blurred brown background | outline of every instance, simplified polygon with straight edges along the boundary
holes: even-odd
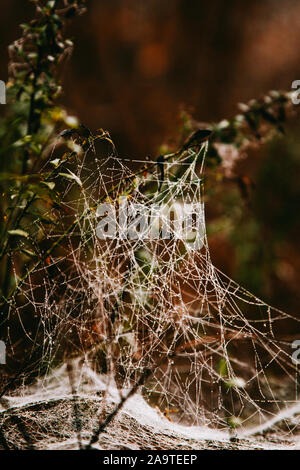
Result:
[[[187,109],[199,121],[216,121],[236,114],[236,104],[261,95],[271,89],[290,89],[292,81],[300,78],[299,48],[300,40],[300,4],[298,0],[253,0],[246,2],[235,0],[145,0],[88,0],[88,13],[72,22],[69,34],[75,41],[74,55],[65,69],[63,102],[71,114],[77,114],[82,122],[93,129],[102,127],[110,131],[120,155],[132,158],[156,157],[159,145],[176,137],[180,110]],[[287,132],[287,137],[250,155],[237,169],[237,174],[249,176],[253,182],[249,204],[242,200],[238,188],[231,184],[218,188],[215,197],[208,201],[208,221],[215,227],[210,230],[210,244],[214,262],[232,277],[277,306],[297,314],[300,297],[299,281],[300,251],[298,245],[300,192],[299,188],[300,148],[297,121]],[[0,79],[7,79],[7,46],[21,34],[18,25],[32,18],[33,5],[27,0],[1,0],[0,30],[1,48]],[[228,229],[228,220],[233,222]]]

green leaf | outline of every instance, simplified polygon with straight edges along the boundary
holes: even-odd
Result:
[[[22,249],[21,251],[26,255],[30,257],[31,258],[36,257],[37,255],[37,254],[31,251],[26,249]]]
[[[56,225],[56,222],[50,218],[43,215],[35,211],[29,211],[28,214],[29,214],[37,220],[38,220],[44,224],[49,225]]]
[[[27,189],[33,194],[39,195],[38,196],[43,199],[47,198],[49,198],[53,200],[57,200],[57,196],[51,187],[49,185],[42,181],[43,182],[41,182],[37,184],[30,184]],[[32,196],[31,193],[30,196]]]
[[[7,181],[12,180],[26,182],[32,182],[39,181],[43,176],[44,178],[45,174],[39,174],[21,175],[12,173],[2,172],[4,173],[0,173],[0,181]]]
[[[76,181],[79,186],[81,187],[83,186],[81,181],[79,177],[74,174],[74,173],[69,170],[66,170],[70,172],[68,173],[59,173],[59,175],[72,180]]]
[[[226,359],[222,358],[219,363],[218,366],[219,372],[221,376],[222,377],[223,377],[227,376],[228,372]]]
[[[50,161],[51,164],[56,168],[58,167],[61,162],[61,160],[57,158],[55,159]]]
[[[12,230],[8,231],[8,234],[12,236],[18,236],[26,238],[30,237],[29,236],[28,232],[24,231],[20,229],[14,229],[16,230]]]
[[[228,425],[233,429],[235,429],[241,426],[242,424],[242,422],[240,418],[236,416],[232,416],[228,418]]]
[[[53,182],[45,182],[44,180],[43,184],[44,184],[51,190],[53,190],[55,187],[55,183]]]

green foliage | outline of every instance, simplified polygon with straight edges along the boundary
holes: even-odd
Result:
[[[62,90],[59,77],[60,67],[72,50],[73,44],[71,40],[64,37],[64,26],[68,17],[80,14],[84,11],[84,1],[62,3],[63,8],[59,9],[59,1],[36,1],[36,18],[27,24],[22,24],[22,37],[9,46],[10,64],[9,63],[8,101],[6,117],[0,124],[0,150],[1,222],[0,231],[1,289],[3,297],[7,297],[15,282],[10,269],[12,264],[19,267],[17,275],[22,276],[28,267],[28,252],[32,260],[43,255],[42,243],[50,225],[56,225],[61,203],[54,179],[61,164],[61,159],[46,172],[42,171],[48,161],[56,135],[60,128],[77,126],[76,119],[69,116],[64,109],[55,104]],[[69,151],[63,158],[65,162],[73,155]]]

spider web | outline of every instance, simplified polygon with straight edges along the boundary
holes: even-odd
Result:
[[[54,180],[62,195],[65,216],[60,219],[62,234],[71,221],[75,221],[62,246],[58,245],[45,262],[32,271],[23,283],[19,293],[10,300],[10,315],[17,319],[30,359],[31,373],[39,377],[39,399],[47,400],[49,379],[55,366],[76,357],[81,357],[94,373],[108,377],[109,383],[114,383],[121,399],[123,391],[137,383],[146,370],[150,371],[140,391],[147,403],[173,421],[186,425],[206,425],[210,428],[229,431],[231,435],[259,426],[299,403],[297,366],[292,362],[291,340],[283,334],[287,324],[299,332],[299,320],[267,304],[235,283],[212,264],[205,228],[203,182],[207,142],[199,148],[165,156],[164,163],[134,162],[145,166],[135,174],[115,152],[102,156],[99,149],[78,152],[75,160]],[[116,217],[117,236],[100,239],[97,227],[101,218],[97,209],[100,203],[111,204],[119,213],[123,206],[144,208],[148,211],[154,207],[159,217],[150,223],[150,229],[167,230],[168,237],[149,238],[145,232],[137,230],[135,239],[127,237],[122,224]],[[200,224],[192,237],[190,231],[180,238],[174,223],[169,217],[170,211],[181,217],[185,209],[185,203],[197,208]],[[79,374],[73,385],[71,375],[68,393],[79,394],[83,379]],[[47,234],[47,242],[54,243],[60,238],[56,230]],[[28,311],[35,315],[35,327],[27,326]],[[7,336],[13,351],[17,348],[11,331]],[[287,434],[293,433],[293,426],[288,422]],[[25,384],[30,373],[25,371],[22,375]],[[130,222],[135,229],[134,218]]]

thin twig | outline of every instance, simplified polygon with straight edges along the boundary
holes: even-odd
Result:
[[[81,435],[82,425],[80,412],[76,391],[72,364],[69,360],[67,363],[67,369],[71,391],[73,399],[73,406],[74,422],[79,450],[82,450],[82,439]]]
[[[90,440],[85,449],[90,450],[93,444],[95,444],[98,440],[100,435],[106,428],[122,408],[129,398],[135,394],[140,386],[142,386],[147,378],[153,373],[155,369],[145,369],[140,378],[127,394],[123,397],[118,404],[114,409],[105,419],[94,432]]]

